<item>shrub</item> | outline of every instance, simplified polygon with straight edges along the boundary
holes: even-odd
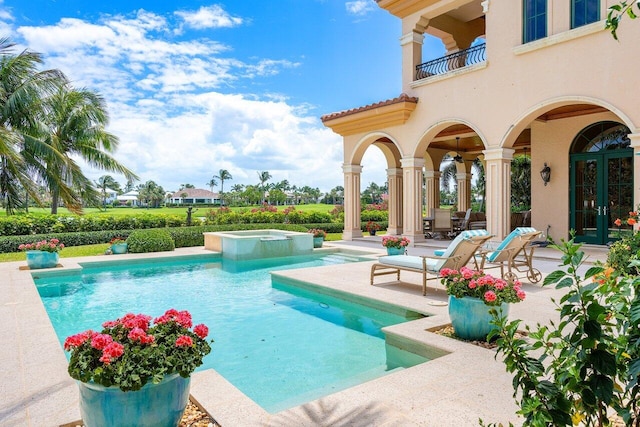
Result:
[[[503,354],[507,371],[513,374],[514,397],[527,426],[570,426],[574,425],[595,426],[612,425],[609,417],[616,412],[628,426],[638,426],[640,419],[640,386],[637,381],[640,376],[640,280],[637,276],[621,274],[613,268],[597,265],[588,269],[583,278],[577,273],[586,255],[573,240],[573,234],[571,241],[551,246],[561,251],[564,270],[553,271],[545,278],[543,286],[553,285],[564,292],[558,303],[559,321],[548,325],[524,326],[528,339],[519,338],[516,334],[521,324],[520,319],[510,322],[494,313],[495,324],[500,328],[488,336],[497,335],[498,354]]]
[[[640,249],[640,233],[636,233],[625,237],[612,244],[609,251],[607,259],[607,265],[619,271],[629,274],[637,274],[640,272],[637,267],[629,265],[632,260],[637,260]]]
[[[361,222],[375,221],[377,222],[388,221],[388,211],[380,210],[365,210],[361,212]]]
[[[141,253],[167,251],[173,251],[175,248],[175,244],[171,236],[167,230],[159,229],[151,229],[147,230],[133,230],[127,239],[129,253]]]

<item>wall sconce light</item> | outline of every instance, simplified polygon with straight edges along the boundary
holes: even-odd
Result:
[[[547,165],[546,161],[544,164],[544,168],[540,171],[540,174],[545,186],[547,185],[547,184],[550,180],[551,168]]]

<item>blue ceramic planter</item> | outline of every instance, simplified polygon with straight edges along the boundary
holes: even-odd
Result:
[[[456,335],[461,338],[467,340],[485,340],[488,334],[496,327],[491,324],[492,317],[489,311],[492,308],[502,312],[504,316],[508,316],[509,310],[509,305],[504,303],[500,306],[487,306],[481,299],[469,297],[457,298],[453,296],[449,296],[449,303],[448,307],[450,319]]]
[[[404,247],[400,248],[391,247],[387,247],[387,254],[390,255],[401,255],[405,253],[405,249]]]
[[[167,377],[158,384],[149,383],[137,391],[124,392],[117,387],[106,387],[93,383],[78,382],[80,393],[80,407],[82,419],[86,427],[123,427],[127,426],[146,427],[174,427],[178,426],[188,401],[190,382],[190,378],[182,378],[177,373]]]
[[[313,240],[313,247],[316,248],[321,248],[323,244],[324,238],[322,237],[314,237]]]
[[[52,268],[57,266],[59,260],[59,256],[58,252],[51,252],[36,250],[32,250],[30,251],[26,251],[26,256],[27,264],[30,269]]]
[[[126,254],[128,250],[128,244],[126,243],[118,243],[116,244],[112,244],[111,246],[111,250],[113,254]]]

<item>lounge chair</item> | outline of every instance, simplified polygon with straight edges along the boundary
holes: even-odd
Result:
[[[488,240],[492,237],[486,230],[468,230],[460,233],[449,245],[441,256],[418,256],[398,255],[386,256],[380,257],[378,261],[372,265],[370,279],[370,284],[373,285],[374,277],[389,274],[397,274],[397,280],[400,280],[400,271],[403,270],[421,273],[422,279],[423,295],[426,295],[427,284],[427,280],[438,278],[440,270],[447,268],[458,269],[466,264],[471,260],[478,249]]]
[[[537,283],[542,277],[540,271],[532,266],[532,261],[534,249],[530,244],[534,239],[540,236],[541,232],[532,227],[519,227],[514,230],[494,249],[483,252],[479,255],[481,269],[500,268],[501,277],[506,280],[516,280],[517,276],[514,271],[521,272],[526,272],[529,280],[533,283]],[[488,265],[492,265],[492,267],[485,267]]]

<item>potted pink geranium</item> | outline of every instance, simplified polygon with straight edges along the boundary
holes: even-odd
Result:
[[[104,322],[100,332],[89,330],[70,336],[64,341],[64,349],[71,352],[68,371],[72,378],[77,379],[80,391],[80,408],[83,421],[88,426],[126,426],[135,421],[135,426],[159,426],[174,427],[178,425],[188,401],[191,373],[203,363],[203,358],[212,350],[206,339],[209,331],[203,323],[193,327],[191,313],[171,309],[152,321],[152,317],[144,314],[128,314],[115,320]]]
[[[441,283],[445,285],[449,300],[449,313],[454,330],[457,336],[464,339],[473,340],[485,339],[494,327],[491,323],[492,317],[489,311],[492,307],[497,310],[504,316],[508,315],[510,303],[517,303],[525,299],[526,295],[519,281],[509,281],[486,274],[482,271],[473,270],[463,266],[460,270],[445,268],[440,271]]]
[[[59,259],[59,252],[66,246],[56,238],[53,238],[49,240],[44,240],[33,243],[22,244],[17,248],[21,251],[25,251],[27,264],[30,269],[52,268],[57,266]]]
[[[382,241],[382,246],[386,248],[388,255],[395,255],[404,254],[408,245],[409,245],[410,241],[409,239],[403,236],[383,236]]]

